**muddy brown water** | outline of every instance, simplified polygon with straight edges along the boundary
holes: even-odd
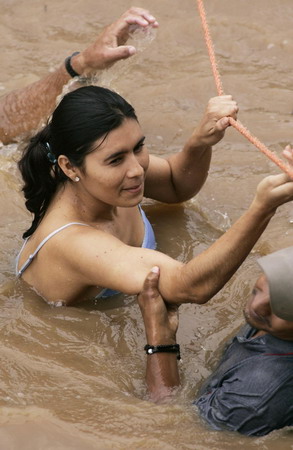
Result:
[[[18,145],[14,144],[0,148],[0,206],[1,210],[0,287],[0,450],[99,449],[251,449],[293,449],[293,433],[286,428],[261,438],[249,438],[226,432],[210,432],[190,405],[201,383],[208,375],[216,363],[224,343],[242,324],[242,309],[258,273],[256,262],[258,256],[293,244],[293,205],[288,204],[280,208],[267,229],[245,262],[225,288],[206,305],[199,307],[188,305],[181,307],[178,341],[181,345],[183,360],[180,367],[183,387],[171,404],[158,406],[146,401],[144,379],[145,357],[142,349],[145,343],[142,321],[135,298],[124,296],[74,307],[51,308],[25,285],[14,283],[14,260],[21,243],[21,234],[29,222],[20,190],[21,183],[15,162],[19,155]],[[135,106],[151,152],[160,155],[168,155],[179,150],[199,118],[209,98],[216,94],[195,0],[138,0],[135,5],[147,8],[159,19],[160,27],[152,43],[142,41],[142,52],[101,76],[100,82],[117,90]],[[271,149],[278,153],[292,140],[293,36],[292,26],[293,0],[220,0],[206,0],[205,4],[225,92],[233,95],[239,104],[241,121]],[[58,0],[0,0],[1,61],[0,72],[1,94],[34,81],[56,66],[69,54],[86,46],[102,28],[132,5],[130,1]],[[179,260],[185,260],[206,248],[244,211],[252,199],[257,183],[266,175],[279,172],[278,168],[233,129],[229,129],[223,141],[215,147],[209,178],[199,195],[182,206],[166,206],[146,201],[145,209],[155,229],[159,248]]]

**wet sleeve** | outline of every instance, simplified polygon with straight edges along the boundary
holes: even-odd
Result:
[[[252,357],[250,362],[246,361],[232,370],[227,372],[217,386],[203,393],[195,402],[201,417],[214,429],[236,431],[246,435],[262,436],[274,430],[289,425],[293,425],[293,358],[287,361],[283,360],[281,364],[277,359],[267,357],[259,355],[260,360],[256,361]]]

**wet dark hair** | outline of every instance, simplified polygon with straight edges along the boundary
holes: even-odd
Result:
[[[17,163],[24,182],[23,191],[26,200],[25,204],[27,208],[34,216],[31,227],[23,234],[24,238],[30,236],[36,229],[42,219],[59,184],[69,180],[57,163],[58,156],[62,154],[68,157],[72,165],[82,168],[85,156],[94,150],[93,143],[98,139],[104,137],[111,131],[120,126],[127,117],[138,121],[135,112],[132,106],[118,94],[108,89],[95,86],[86,86],[78,89],[65,95],[54,112],[50,121],[46,127],[33,137],[25,148],[21,160]]]

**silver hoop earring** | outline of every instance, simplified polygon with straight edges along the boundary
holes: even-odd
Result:
[[[77,175],[74,179],[75,182],[79,182],[80,180],[80,179]]]

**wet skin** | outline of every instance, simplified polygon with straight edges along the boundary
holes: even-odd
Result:
[[[100,139],[94,144],[95,150],[85,157],[84,169],[79,171],[78,175],[80,179],[79,188],[81,185],[85,195],[93,200],[106,205],[125,207],[129,207],[137,205],[142,200],[144,189],[144,184],[146,172],[149,164],[149,155],[146,146],[143,144],[145,139],[143,135],[139,123],[132,119],[125,119],[120,127],[111,131],[107,136]]]

